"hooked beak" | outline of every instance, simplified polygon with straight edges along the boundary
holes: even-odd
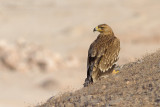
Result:
[[[98,26],[94,28],[93,31],[93,32],[98,31]]]

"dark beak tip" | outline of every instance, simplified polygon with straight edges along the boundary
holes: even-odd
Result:
[[[93,31],[94,33],[96,30],[96,28],[94,28]]]

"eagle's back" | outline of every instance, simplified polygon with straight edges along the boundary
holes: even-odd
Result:
[[[111,35],[99,34],[99,35],[95,41],[91,44],[89,50],[88,49],[88,53],[87,70],[88,68],[87,73],[87,75],[92,75],[93,80],[96,79],[94,80],[98,79],[98,77],[104,73],[109,72],[109,68],[110,70],[114,65],[114,63],[118,60],[118,56],[120,49],[120,42],[118,38],[113,35],[115,34]]]

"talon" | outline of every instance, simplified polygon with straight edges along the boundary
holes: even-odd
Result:
[[[114,70],[113,69],[112,74],[116,74],[120,71],[116,70],[118,71]]]

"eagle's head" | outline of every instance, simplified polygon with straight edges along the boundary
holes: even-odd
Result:
[[[113,32],[111,28],[111,27],[106,24],[100,24],[102,25],[97,25],[99,26],[95,27],[93,31],[97,31],[101,33],[113,33]]]

